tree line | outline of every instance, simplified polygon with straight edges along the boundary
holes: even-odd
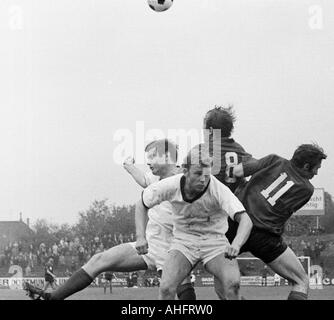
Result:
[[[100,237],[111,234],[115,235],[135,233],[135,205],[115,205],[117,204],[107,205],[108,199],[96,200],[90,205],[88,209],[80,212],[78,222],[72,225],[67,223],[61,224],[53,224],[49,223],[44,219],[39,219],[33,224],[32,228],[35,232],[34,239],[35,242],[49,244],[56,242],[63,238],[68,238],[73,239],[76,237],[83,237],[88,240],[93,239],[97,236]],[[325,191],[325,215],[321,216],[319,220],[320,225],[324,233],[334,233],[334,203],[331,195]],[[315,217],[311,216],[298,216],[290,218],[290,223],[297,226],[298,233],[302,233],[314,224]]]

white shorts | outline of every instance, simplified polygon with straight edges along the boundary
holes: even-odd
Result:
[[[178,239],[174,239],[172,243],[169,251],[173,250],[177,250],[181,252],[189,261],[193,267],[199,262],[201,261],[204,265],[219,255],[225,252],[226,246],[230,244],[225,236],[218,236],[220,237],[215,237],[208,239],[203,239],[199,238],[195,241],[183,240]]]
[[[163,265],[172,241],[173,239],[173,235],[171,231],[150,220],[149,220],[147,224],[146,233],[146,239],[148,243],[148,253],[142,256],[149,269],[152,270],[156,269],[158,270],[162,270]],[[129,243],[133,246],[135,250],[136,242]]]

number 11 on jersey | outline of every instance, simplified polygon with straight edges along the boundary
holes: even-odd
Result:
[[[287,179],[288,177],[286,173],[284,172],[285,173],[281,173],[279,177],[270,185],[265,189],[260,192],[273,207],[275,205],[277,200],[285,193],[294,185],[294,181],[288,180]],[[281,184],[287,180],[286,183],[278,190],[277,189],[276,193],[271,196],[270,197],[270,193]]]

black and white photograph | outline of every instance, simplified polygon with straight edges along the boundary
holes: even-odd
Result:
[[[114,311],[115,316],[145,318],[200,315],[208,318],[229,302],[219,300],[255,300],[259,301],[278,300],[334,300],[334,1],[327,0],[1,0],[0,9],[0,301],[58,300],[121,301]],[[167,300],[169,304],[157,304],[157,300]]]

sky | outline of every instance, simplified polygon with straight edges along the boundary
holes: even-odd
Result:
[[[141,190],[121,166],[121,159],[133,154],[140,168],[147,170],[143,158],[143,147],[159,132],[166,136],[175,129],[199,134],[205,112],[217,105],[233,104],[237,119],[233,136],[249,152],[258,158],[274,152],[289,159],[297,146],[304,143],[316,142],[323,147],[328,156],[312,183],[334,195],[334,128],[334,3],[330,0],[297,1],[281,0],[176,0],[170,9],[162,13],[155,12],[148,7],[146,0],[19,0],[15,1],[3,0],[0,4],[0,162],[0,220],[17,220],[20,212],[33,223],[37,219],[45,219],[52,223],[77,223],[78,212],[86,210],[94,200],[108,199],[109,204],[133,204],[139,199]],[[189,148],[197,142],[194,138],[188,142]]]

